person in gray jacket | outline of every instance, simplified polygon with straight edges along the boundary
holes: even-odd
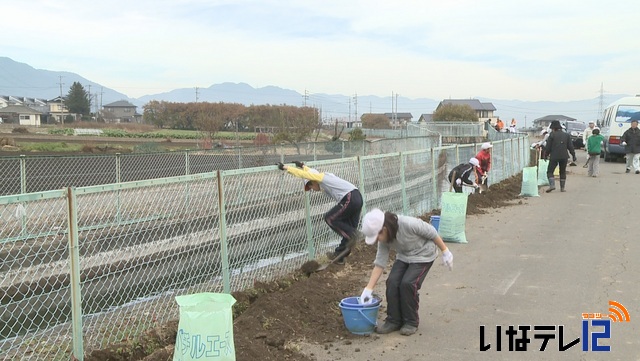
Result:
[[[379,209],[373,209],[363,217],[362,228],[366,244],[371,245],[378,243],[376,257],[370,279],[360,297],[360,302],[365,305],[373,301],[372,291],[387,265],[391,248],[396,251],[396,259],[386,281],[387,316],[384,324],[374,330],[380,334],[386,334],[399,330],[402,335],[412,335],[417,331],[419,324],[419,290],[425,278],[438,254],[438,248],[443,254],[443,265],[447,265],[451,271],[453,263],[453,256],[435,229],[432,225],[418,218],[400,215],[389,212],[384,212]]]
[[[559,121],[555,120],[551,122],[550,127],[552,131],[547,140],[545,148],[546,157],[549,159],[549,164],[547,170],[547,174],[549,181],[549,188],[545,191],[548,193],[556,189],[555,184],[554,170],[558,165],[559,171],[561,192],[565,192],[566,176],[566,168],[568,161],[568,153],[572,155],[573,162],[576,162],[577,159],[570,134],[567,133],[562,130],[562,126]]]
[[[320,172],[315,169],[310,168],[300,161],[294,161],[296,167],[290,167],[281,163],[277,163],[278,168],[304,180],[304,191],[322,191],[338,203],[325,214],[324,219],[328,226],[342,238],[340,244],[331,252],[327,253],[328,258],[332,260],[339,256],[334,263],[339,264],[345,264],[345,258],[350,254],[352,249],[360,235],[357,229],[363,204],[362,196],[358,188],[353,184],[331,173],[325,172]]]
[[[621,145],[625,146],[626,158],[626,173],[630,173],[632,165],[635,171],[635,174],[640,174],[640,130],[638,127],[638,120],[632,120],[630,128],[625,131],[621,137]]]

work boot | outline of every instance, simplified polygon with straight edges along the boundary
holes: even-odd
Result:
[[[375,328],[375,332],[379,334],[386,334],[399,330],[401,327],[401,325],[395,324],[387,321],[386,320],[382,326],[378,326]]]
[[[415,333],[418,329],[418,328],[419,327],[410,325],[404,324],[400,330],[400,334],[405,336],[409,336]]]
[[[550,177],[549,180],[549,188],[545,191],[548,193],[554,190],[555,190],[555,181],[554,177]]]
[[[630,168],[626,168],[625,174],[626,173],[630,173],[631,169],[630,171]]]
[[[560,181],[561,192],[566,192],[565,188],[565,184],[566,180],[562,179]]]

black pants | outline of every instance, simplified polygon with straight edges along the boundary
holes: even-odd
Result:
[[[554,178],[554,174],[553,174],[556,167],[557,165],[559,168],[559,176],[560,180],[566,180],[566,169],[568,161],[567,159],[558,160],[556,159],[550,159],[549,162],[547,170],[547,177],[550,178]]]
[[[461,185],[457,185],[455,179],[452,179],[452,175],[451,173],[448,177],[449,180],[452,185],[455,192],[458,193],[463,193],[462,182]]]
[[[355,189],[346,194],[340,202],[326,213],[324,218],[326,222],[332,230],[342,237],[340,244],[335,250],[336,253],[342,252],[345,249],[348,242],[356,233],[359,222],[363,202],[361,194],[358,189]]]
[[[409,325],[417,327],[419,324],[419,295],[418,291],[431,267],[434,262],[422,263],[407,263],[396,260],[390,272],[386,282],[387,316],[386,321],[398,325]]]

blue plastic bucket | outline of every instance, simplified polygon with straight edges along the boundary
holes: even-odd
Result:
[[[430,222],[433,227],[438,231],[439,228],[440,216],[433,215],[431,216],[430,217]]]
[[[380,305],[380,300],[374,298],[374,302],[372,304],[362,305],[358,303],[358,297],[350,297],[342,300],[339,304],[343,318],[345,326],[351,333],[359,335],[367,335],[372,333],[376,325],[378,312]]]

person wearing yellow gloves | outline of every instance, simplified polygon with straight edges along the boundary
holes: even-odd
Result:
[[[320,172],[315,169],[307,167],[303,162],[295,161],[296,167],[291,167],[278,162],[278,168],[304,180],[304,190],[322,191],[327,195],[339,203],[333,207],[325,214],[324,219],[328,226],[342,238],[340,243],[333,252],[328,253],[327,256],[332,260],[340,255],[344,250],[348,251],[333,263],[344,264],[344,259],[350,254],[351,250],[359,236],[357,229],[359,223],[361,210],[363,205],[363,200],[360,192],[356,186],[349,182],[331,173],[325,172]]]
[[[442,253],[443,265],[447,265],[452,271],[453,261],[453,256],[435,229],[432,225],[418,218],[400,215],[389,212],[384,212],[379,209],[373,209],[363,217],[362,226],[362,232],[365,236],[365,243],[369,245],[377,244],[377,252],[369,282],[361,294],[359,302],[363,304],[370,304],[373,300],[372,292],[387,265],[391,248],[396,251],[396,259],[386,281],[387,316],[383,325],[376,327],[375,332],[381,334],[385,334],[400,330],[400,334],[407,336],[414,334],[417,330],[419,325],[419,291],[424,280],[438,254],[438,248]]]

